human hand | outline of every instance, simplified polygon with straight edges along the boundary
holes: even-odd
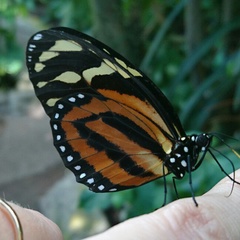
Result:
[[[214,239],[218,240],[223,239],[232,239],[230,240],[240,239],[240,185],[235,184],[232,194],[229,197],[233,182],[227,177],[226,177],[204,195],[196,198],[199,205],[197,208],[191,198],[180,199],[169,204],[149,214],[133,218],[115,226],[108,230],[98,235],[85,239],[88,240],[110,240],[127,239],[150,240],[161,239],[168,240],[178,239],[182,240],[195,239]],[[240,169],[235,174],[236,181],[240,181]]]
[[[181,199],[171,203],[157,210],[152,213],[133,218],[115,226],[105,232],[86,239],[89,240],[99,240],[138,239],[144,240],[165,239],[163,240],[172,239],[218,239],[239,239],[240,235],[240,229],[239,225],[240,219],[240,185],[235,184],[232,194],[228,197],[232,186],[232,181],[226,177],[207,193],[202,196],[195,198],[200,206],[196,207],[191,198]],[[41,239],[48,240],[52,239],[57,240],[63,239],[61,232],[57,226],[38,212],[20,207],[14,204],[11,204],[18,216],[22,225],[24,236],[24,240],[36,240]],[[5,214],[0,211],[0,232],[2,239],[13,239],[14,230]],[[236,180],[240,181],[240,169],[235,173]]]

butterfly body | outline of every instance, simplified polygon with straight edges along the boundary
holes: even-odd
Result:
[[[186,172],[190,173],[199,167],[211,143],[212,135],[204,134],[187,136],[171,104],[161,91],[157,88],[151,80],[120,55],[102,43],[82,33],[66,28],[55,28],[36,33],[29,41],[27,49],[27,64],[31,81],[35,89],[36,94],[49,117],[53,135],[54,144],[64,163],[75,175],[77,181],[87,185],[93,192],[106,192],[123,190],[136,187],[171,173],[178,179],[182,178]]]

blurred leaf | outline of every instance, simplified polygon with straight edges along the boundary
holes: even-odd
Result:
[[[190,71],[194,69],[195,66],[199,61],[202,57],[208,53],[211,47],[215,46],[217,41],[228,33],[240,27],[240,20],[238,19],[233,22],[231,22],[221,27],[219,30],[215,32],[203,41],[202,43],[198,48],[193,55],[186,59],[182,64],[179,69],[179,71],[175,78],[171,81],[171,91],[168,92],[168,96],[171,97],[175,92],[176,85],[177,86],[181,84],[181,83]]]
[[[156,34],[142,62],[140,67],[142,70],[147,72],[148,69],[151,61],[152,61],[153,57],[158,49],[166,34],[166,33],[170,28],[172,26],[173,22],[175,19],[183,9],[186,4],[188,0],[181,0],[173,9],[171,13],[168,15],[167,19],[165,19],[164,23]]]

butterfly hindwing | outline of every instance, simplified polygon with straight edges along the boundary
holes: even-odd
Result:
[[[121,104],[117,102],[100,95],[95,95],[78,93],[69,96],[58,101],[54,109],[54,114],[51,120],[51,124],[54,140],[54,144],[62,158],[66,167],[73,171],[78,182],[81,182],[88,186],[94,191],[106,191],[121,190],[138,186],[150,181],[163,175],[163,163],[162,159],[165,154],[164,150],[160,147],[150,128],[143,122],[143,119],[138,118]],[[155,148],[159,151],[154,153]],[[167,174],[167,168],[164,173]]]

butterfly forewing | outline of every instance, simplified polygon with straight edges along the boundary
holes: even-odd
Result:
[[[88,36],[73,30],[65,28],[56,28],[37,33],[30,39],[27,49],[27,62],[30,78],[34,86],[36,93],[51,121],[54,143],[66,166],[74,172],[78,181],[84,183],[94,191],[115,191],[138,186],[169,173],[167,169],[163,164],[166,154],[170,153],[174,142],[185,135],[179,120],[169,102],[159,89],[139,70],[137,70],[125,59],[107,46]]]
[[[47,113],[51,116],[52,112],[52,108],[57,100],[74,92],[98,92],[105,96],[128,105],[147,116],[149,116],[166,132],[176,138],[179,136],[186,136],[178,118],[169,102],[159,89],[139,70],[137,70],[125,59],[117,53],[105,45],[86,35],[70,29],[64,28],[57,28],[40,32],[36,34],[30,39],[27,51],[27,63],[31,80],[35,88],[36,93],[43,105]]]

